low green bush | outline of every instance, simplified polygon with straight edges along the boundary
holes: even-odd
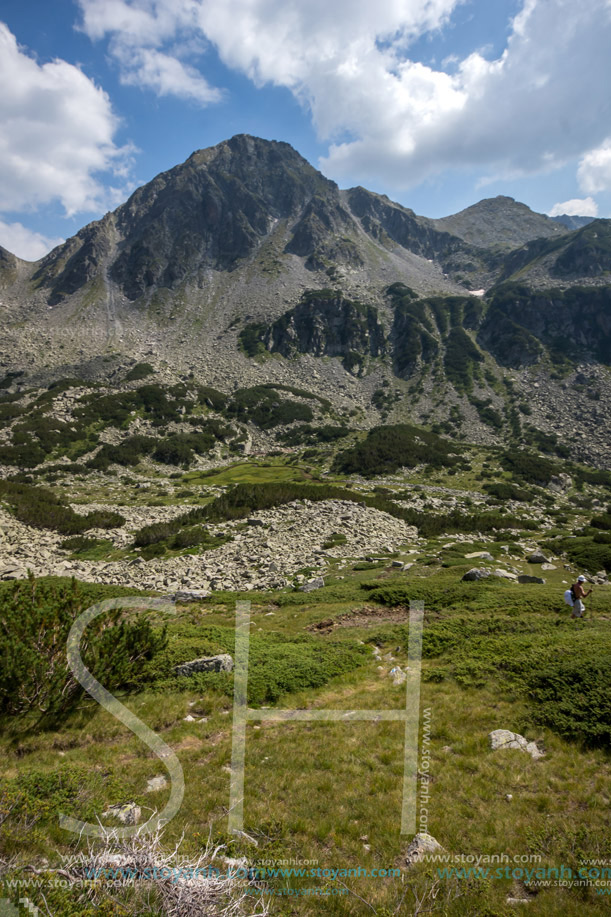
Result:
[[[138,381],[146,377],[155,373],[153,366],[148,363],[144,362],[142,363],[138,363],[133,366],[126,375],[124,381],[128,382],[133,381]]]
[[[532,500],[533,496],[530,491],[518,487],[512,484],[503,482],[489,484],[484,484],[483,489],[484,491],[500,500],[514,500],[522,502],[528,502]]]
[[[240,389],[235,393],[231,402],[227,405],[226,412],[229,417],[233,417],[242,422],[250,422],[263,429],[270,429],[277,426],[291,423],[296,421],[311,422],[314,417],[312,409],[308,404],[281,398],[275,389],[287,388],[280,386],[271,389],[267,384],[246,389]]]
[[[63,540],[59,546],[61,549],[69,551],[76,554],[83,553],[106,544],[105,541],[81,535],[82,536],[75,536]]]
[[[367,647],[348,642],[330,643],[314,639],[309,640],[301,638],[298,642],[269,642],[251,638],[248,680],[248,701],[254,705],[277,702],[284,694],[322,686],[338,675],[352,671],[370,659],[370,652]]]
[[[461,458],[459,454],[462,448],[455,443],[420,428],[405,424],[378,426],[369,431],[365,439],[353,447],[337,454],[333,464],[333,471],[344,474],[359,474],[368,477],[396,472],[401,467],[413,467],[420,464],[424,464],[434,467],[452,467],[460,464]]]
[[[92,528],[112,528],[124,524],[125,520],[120,514],[111,511],[101,510],[82,515],[76,513],[49,489],[11,480],[0,480],[0,499],[9,504],[14,514],[20,521],[37,528],[52,529],[64,535],[75,535]]]
[[[16,583],[11,590],[0,593],[0,615],[3,625],[0,629],[0,713],[17,716],[31,710],[43,715],[56,715],[72,708],[84,691],[68,667],[66,652],[67,637],[74,621],[90,604],[73,579],[69,586],[37,581],[31,574],[27,581]],[[164,650],[167,640],[165,630],[154,631],[148,621],[141,616],[131,623],[123,617],[121,609],[115,609],[90,624],[83,650],[83,662],[92,673],[107,689],[139,686],[147,680],[146,663]]]

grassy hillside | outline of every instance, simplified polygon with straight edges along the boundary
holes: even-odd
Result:
[[[325,913],[348,915],[373,913],[506,914],[506,897],[529,895],[529,914],[604,914],[607,905],[595,886],[545,887],[510,877],[511,869],[560,867],[577,871],[582,864],[611,857],[606,811],[611,732],[610,593],[599,589],[585,621],[573,622],[561,600],[563,570],[553,571],[546,585],[525,586],[492,577],[477,584],[460,581],[473,562],[464,556],[476,542],[445,548],[446,540],[429,543],[407,575],[381,560],[310,593],[252,594],[249,704],[266,708],[361,710],[403,708],[406,686],[394,684],[389,671],[407,666],[408,601],[425,601],[421,697],[420,763],[426,746],[429,777],[428,830],[457,862],[405,864],[409,837],[400,834],[404,726],[400,723],[287,723],[264,721],[247,726],[244,836],[231,836],[227,831],[233,694],[231,675],[200,674],[189,678],[173,675],[174,665],[200,655],[234,651],[235,596],[217,594],[204,601],[179,606],[167,629],[167,642],[148,669],[148,686],[120,691],[121,700],[176,751],[185,775],[185,801],[162,839],[169,849],[182,837],[181,853],[192,860],[201,854],[211,831],[213,841],[260,870],[256,884],[274,914],[320,914],[320,894],[325,894]],[[111,824],[102,814],[113,804],[136,802],[145,813],[166,803],[168,788],[146,794],[147,780],[164,773],[164,766],[132,733],[92,701],[84,701],[51,723],[41,722],[34,708],[3,722],[1,855],[5,864],[3,895],[16,896],[8,881],[31,878],[34,866],[43,883],[26,894],[55,914],[88,913],[93,901],[97,914],[164,913],[144,881],[116,892],[104,882],[85,893],[73,883],[58,889],[52,884],[64,857],[86,847],[57,826],[58,812]],[[499,727],[521,733],[546,751],[540,761],[519,750],[490,751],[487,735]],[[509,877],[441,876],[437,870],[466,866],[462,856],[511,865]],[[265,876],[262,869],[302,860],[315,861],[320,876]],[[0,602],[5,613],[23,586],[2,584]],[[327,872],[328,870],[399,870],[392,878]],[[85,588],[81,606],[108,595],[106,588]],[[154,629],[163,627],[159,612],[148,616]],[[498,543],[488,548],[501,558]]]

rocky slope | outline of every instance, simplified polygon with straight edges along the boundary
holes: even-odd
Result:
[[[535,213],[525,205],[508,196],[497,196],[496,198],[483,200],[456,214],[432,221],[437,228],[454,235],[475,246],[488,249],[511,250],[524,245],[529,241],[542,238],[558,238],[567,232],[567,227],[561,223],[541,214]]]

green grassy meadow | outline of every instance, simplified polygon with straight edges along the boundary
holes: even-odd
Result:
[[[571,622],[557,585],[524,586],[503,581],[459,582],[469,563],[413,567],[407,575],[390,567],[355,572],[310,594],[287,592],[251,595],[249,704],[254,708],[368,710],[402,709],[406,702],[405,685],[393,685],[389,671],[407,665],[408,601],[424,600],[420,752],[426,725],[429,783],[428,830],[464,870],[467,857],[491,858],[505,869],[564,867],[575,872],[587,861],[611,859],[609,838],[609,710],[603,713],[608,733],[596,737],[591,709],[595,693],[575,675],[598,669],[601,697],[609,690],[611,595],[601,588],[585,621]],[[178,678],[173,665],[206,653],[235,652],[235,594],[179,606],[168,625],[168,645],[151,665],[147,684],[119,699],[175,751],[184,772],[185,796],[178,815],[165,828],[164,843],[171,847],[182,838],[181,854],[196,858],[211,835],[232,857],[245,857],[250,865],[315,860],[320,876],[268,876],[258,883],[272,913],[507,915],[526,906],[530,915],[603,914],[609,907],[594,885],[543,887],[506,875],[440,877],[447,864],[404,862],[411,835],[401,835],[405,727],[399,722],[250,722],[246,728],[244,837],[227,829],[232,753],[233,676],[210,673]],[[57,823],[60,812],[89,821],[102,817],[109,805],[134,801],[144,813],[163,809],[170,787],[152,793],[145,792],[148,779],[165,773],[164,764],[133,733],[87,697],[58,721],[41,725],[34,712],[3,723],[0,856],[12,866],[7,876],[28,878],[30,864],[50,879],[64,858],[80,848]],[[539,761],[518,750],[490,751],[487,734],[502,727],[523,734],[546,751]],[[97,889],[96,914],[160,913],[153,903],[148,910],[134,911],[138,894]],[[44,887],[44,899],[51,914],[77,913],[75,890]],[[565,691],[545,698],[533,677],[547,667]],[[343,875],[341,870],[398,870],[397,876]],[[85,601],[101,598],[105,587],[86,588]],[[529,897],[528,904],[507,904],[508,896]],[[162,627],[161,612],[150,612],[152,627]],[[42,903],[38,890],[29,890],[31,900]],[[2,584],[2,601],[14,586]]]

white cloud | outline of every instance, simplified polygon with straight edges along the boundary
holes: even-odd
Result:
[[[221,58],[230,67],[243,71],[258,85],[269,83],[289,87],[301,98],[317,103],[314,84],[334,69],[343,70],[349,82],[351,65],[359,69],[358,58],[362,52],[375,51],[377,40],[391,40],[396,47],[430,29],[439,27],[462,0],[388,0],[376,5],[367,0],[310,0],[306,3],[301,0],[78,0],[82,13],[82,29],[94,40],[110,37],[109,51],[119,63],[124,80],[159,91],[159,83],[141,63],[141,52],[153,49],[169,54],[169,47],[178,40],[190,40],[194,31],[216,45]],[[192,80],[190,96],[204,103],[220,100],[221,93],[211,87],[200,72],[197,91]],[[191,80],[197,79],[191,69]]]
[[[204,105],[220,101],[223,96],[221,91],[210,86],[193,67],[186,65],[176,58],[155,49],[142,48],[134,49],[122,47],[116,54],[129,61],[122,76],[122,83],[150,87],[160,96],[173,95],[177,97],[197,102]]]
[[[69,216],[80,211],[103,210],[106,193],[96,174],[113,169],[117,165],[124,166],[129,150],[117,148],[113,140],[118,124],[107,95],[78,68],[60,59],[40,65],[20,47],[6,25],[0,22],[0,122],[2,126],[0,137],[0,210],[13,211],[32,209],[58,199]]]
[[[586,192],[595,193],[611,189],[611,138],[608,138],[603,145],[588,152],[580,162],[577,175],[580,187]]]
[[[611,151],[602,145],[611,130],[608,88],[611,78],[611,3],[607,0],[525,0],[512,25],[506,48],[497,60],[488,60],[481,51],[456,62],[450,74],[410,59],[410,47],[417,37],[443,27],[462,0],[254,0],[79,0],[83,15],[83,29],[94,39],[109,37],[109,50],[119,63],[125,80],[206,102],[217,99],[200,67],[188,69],[176,48],[193,35],[213,44],[225,65],[245,73],[258,86],[270,84],[287,87],[310,111],[319,136],[331,144],[322,168],[334,178],[377,182],[404,189],[448,168],[476,169],[489,177],[518,176],[551,170],[582,156],[582,186],[587,194],[607,184]],[[177,60],[186,71],[163,76],[161,67],[143,65],[143,55],[154,53]]]
[[[212,87],[201,73],[194,67],[180,60],[195,47],[197,57],[202,54],[201,42],[193,42],[193,33],[197,31],[196,14],[198,10],[197,0],[145,0],[135,3],[120,0],[78,0],[83,16],[82,28],[94,41],[109,35],[111,56],[120,64],[122,83],[151,89],[159,96],[171,95],[198,103],[203,106],[220,101],[224,95],[222,90]]]
[[[591,196],[583,199],[573,199],[563,202],[555,204],[549,212],[550,217],[565,215],[571,215],[596,217],[598,214],[598,205]]]
[[[18,222],[8,223],[0,220],[0,245],[12,253],[25,260],[32,261],[38,260],[56,246],[64,242],[64,238],[49,238],[37,232],[31,231]]]
[[[403,125],[401,132],[389,129],[381,139],[363,121],[357,140],[332,146],[324,166],[335,178],[359,171],[404,189],[448,168],[477,169],[495,178],[524,175],[553,170],[597,144],[608,134],[608,87],[611,76],[611,60],[608,51],[611,41],[611,10],[606,0],[590,0],[589,4],[574,4],[573,0],[529,1],[516,21],[505,51],[498,60],[488,61],[480,53],[468,56],[446,84],[433,69],[423,75],[431,94],[427,110],[413,109],[414,84],[409,70],[393,74],[393,92],[384,94],[385,121]],[[370,96],[380,98],[380,81],[370,80],[364,83]]]

